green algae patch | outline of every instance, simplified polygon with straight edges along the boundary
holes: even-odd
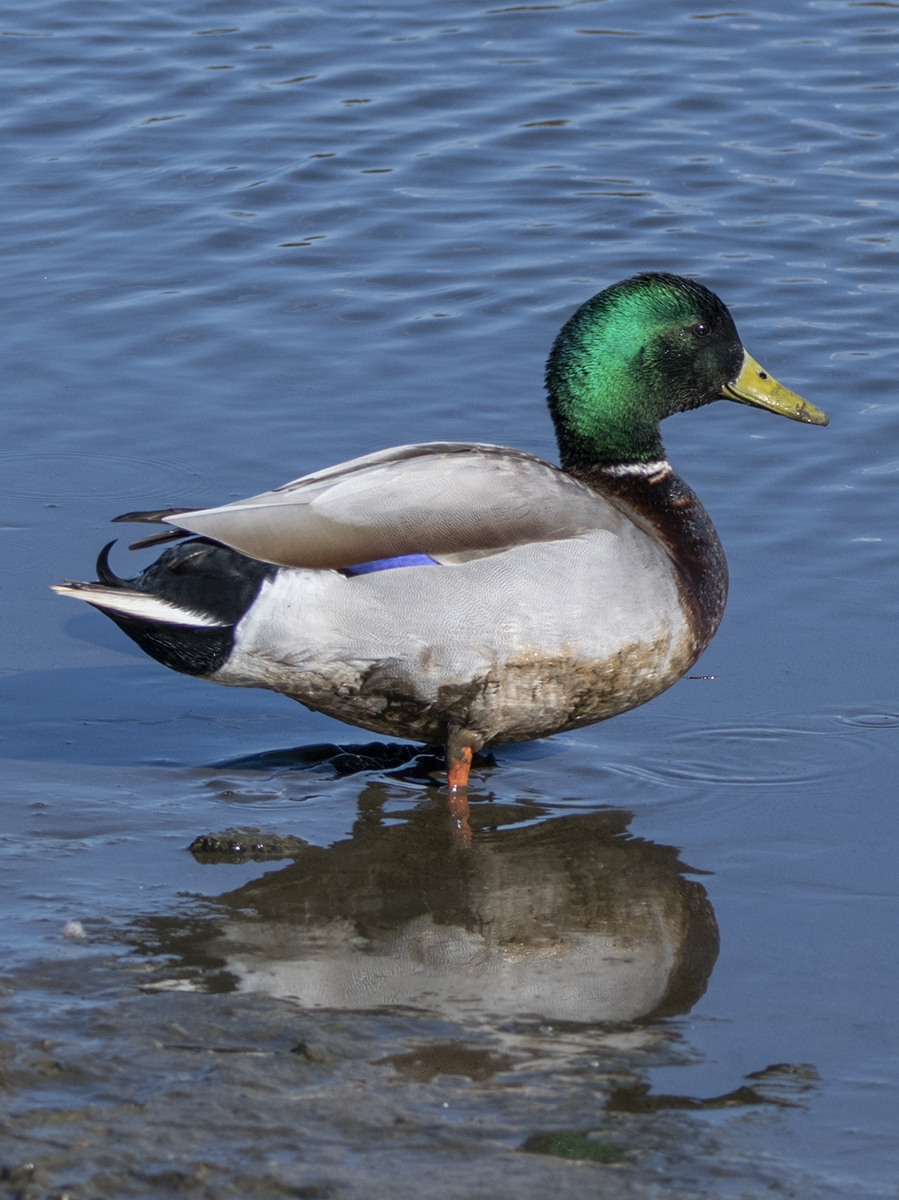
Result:
[[[599,1140],[588,1131],[557,1131],[553,1132],[537,1132],[529,1136],[520,1148],[525,1152],[553,1156],[575,1160],[586,1160],[606,1164],[613,1164],[626,1161],[629,1152],[632,1148],[624,1144]]]

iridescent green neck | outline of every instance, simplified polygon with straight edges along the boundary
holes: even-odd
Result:
[[[604,302],[605,292],[581,307],[560,331],[550,355],[546,376],[550,408],[555,423],[563,466],[648,461],[664,456],[658,425],[663,415],[652,401],[656,372],[646,360],[646,333],[639,309],[641,304],[612,306]]]
[[[615,370],[611,364],[601,375],[592,371],[588,379],[577,363],[567,363],[565,373],[551,383],[550,402],[563,467],[654,461],[664,458],[664,449],[660,435],[658,419],[645,409],[640,396],[635,396],[633,381],[624,369]]]

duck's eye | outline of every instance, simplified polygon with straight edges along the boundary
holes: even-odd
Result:
[[[701,321],[694,324],[691,328],[692,334],[697,337],[706,337],[710,332],[710,326]]]

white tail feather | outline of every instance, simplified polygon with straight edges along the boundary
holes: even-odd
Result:
[[[206,614],[182,608],[166,600],[147,593],[97,585],[75,585],[53,585],[52,590],[59,594],[84,601],[101,609],[120,613],[126,616],[173,625],[200,628],[226,627],[228,622],[219,620]]]

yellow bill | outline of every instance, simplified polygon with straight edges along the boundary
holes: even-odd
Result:
[[[722,391],[724,397],[741,403],[766,409],[794,420],[823,426],[829,423],[827,415],[778,382],[770,375],[744,350],[743,365],[735,381],[723,386]]]

